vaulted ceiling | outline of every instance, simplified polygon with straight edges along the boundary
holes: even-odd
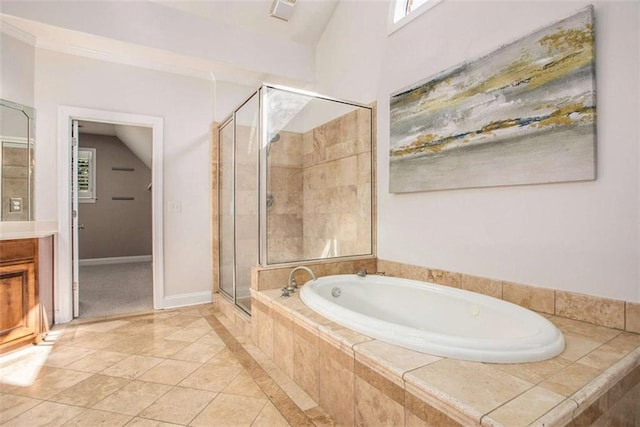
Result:
[[[339,0],[297,0],[292,18],[287,22],[268,16],[272,0],[229,0],[195,1],[158,0],[148,1],[99,1],[83,2],[59,0],[41,1],[3,0],[0,4],[1,25],[34,37],[36,46],[47,49],[194,76],[251,85],[265,81],[276,83],[304,85],[314,80],[315,48]]]

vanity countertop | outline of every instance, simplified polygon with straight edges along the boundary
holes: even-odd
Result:
[[[24,239],[29,238],[40,238],[50,236],[57,234],[58,226],[56,221],[8,221],[4,222],[0,222],[0,240]]]

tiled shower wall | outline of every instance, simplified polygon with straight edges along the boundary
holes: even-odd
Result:
[[[293,132],[280,132],[280,139],[271,145],[268,158],[269,164],[268,191],[273,198],[273,205],[267,209],[269,263],[322,258],[329,256],[343,256],[370,252],[371,230],[371,171],[372,163],[371,140],[371,115],[369,110],[358,109],[339,117],[302,134]]]
[[[269,145],[268,164],[269,169],[267,191],[271,197],[272,203],[267,209],[267,215],[268,249],[269,263],[284,262],[301,259],[303,254],[303,208],[302,203],[303,195],[302,142],[302,134],[293,132],[280,131],[280,140]]]
[[[347,256],[353,254],[370,253],[372,236],[372,173],[375,152],[371,150],[372,127],[370,110],[358,109],[304,133],[281,131],[279,140],[269,147],[269,180],[267,187],[273,198],[273,205],[267,210],[269,263],[318,258],[327,250],[327,255]],[[232,167],[228,159],[218,158],[219,143],[230,145],[231,141],[218,141],[218,125],[214,123],[212,127],[212,245],[214,276],[214,292],[218,291],[218,271],[224,261],[219,254],[220,238],[234,239],[228,230],[219,230],[219,220],[229,213],[228,209],[219,210],[218,187],[230,191],[230,182],[218,181],[223,169]],[[236,190],[238,209],[248,215],[237,219],[238,238],[246,237],[245,241],[251,250],[236,252],[241,257],[255,250],[255,241],[242,234],[254,228],[257,212],[257,196],[255,189],[238,186]],[[238,153],[237,174],[246,182],[256,182],[258,172],[252,157],[243,160],[244,154]],[[253,255],[249,258],[237,260],[247,272],[256,264]],[[237,126],[238,137],[242,138],[242,132],[251,132],[249,127]]]
[[[366,253],[370,253],[372,210],[371,170],[372,164],[371,139],[371,111],[366,109],[357,109],[304,133],[302,162],[303,168],[303,259],[312,259],[329,256],[342,256]]]

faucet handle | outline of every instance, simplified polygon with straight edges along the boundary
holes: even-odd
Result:
[[[289,282],[289,287],[295,288],[294,289],[298,287],[295,277],[292,277],[290,283]]]
[[[290,292],[288,288],[287,287],[283,287],[281,290],[282,292],[281,297],[284,298],[288,298],[290,296]]]

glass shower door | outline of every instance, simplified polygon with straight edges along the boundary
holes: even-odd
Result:
[[[247,312],[251,312],[251,269],[258,264],[258,184],[259,122],[259,96],[255,94],[237,110],[234,116],[235,124],[235,231],[235,301],[237,305]]]
[[[220,127],[219,132],[219,226],[219,290],[235,300],[234,283],[234,271],[235,265],[234,230],[235,226],[234,221],[234,163],[233,159],[234,145],[234,124],[233,117]]]

